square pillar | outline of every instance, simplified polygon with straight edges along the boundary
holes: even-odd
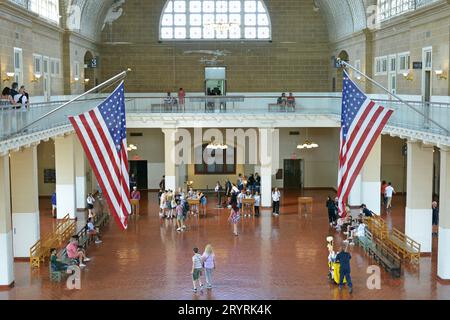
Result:
[[[165,165],[165,186],[166,190],[176,190],[176,167],[175,150],[176,134],[177,130],[174,128],[170,128],[168,129],[162,129],[164,134],[164,138],[165,158],[164,157]]]
[[[22,258],[29,257],[29,250],[40,238],[40,229],[38,180],[37,147],[32,146],[16,152],[12,153],[10,158],[11,194],[14,257]]]
[[[76,188],[76,206],[77,210],[84,210],[86,207],[86,200],[87,196],[86,191],[86,165],[85,154],[81,144],[76,137],[74,142],[75,156],[75,172],[76,176],[75,180]]]
[[[271,207],[272,205],[271,190],[272,192],[272,178],[279,165],[279,154],[278,150],[279,146],[279,134],[277,129],[269,128],[259,128],[259,154],[260,166],[261,188],[261,207]]]
[[[368,156],[364,165],[361,172],[362,179],[361,188],[361,202],[367,205],[367,207],[375,213],[379,215],[381,214],[381,192],[380,194],[381,186],[381,135],[376,141],[371,151]]]
[[[438,261],[437,274],[440,279],[450,280],[450,148],[441,148],[440,153],[441,158],[440,171],[439,213],[439,226],[438,249]]]
[[[405,234],[421,244],[421,252],[428,253],[432,251],[432,211],[431,207],[432,197],[433,167],[433,146],[425,145],[421,143],[408,141],[407,150],[407,192],[406,207]]]
[[[76,215],[76,194],[75,171],[75,151],[74,153],[76,135],[72,134],[71,135],[55,138],[55,158],[56,180],[57,218],[62,219],[65,215],[69,214],[71,219],[75,219]]]
[[[10,188],[10,180],[9,157],[8,155],[4,156],[0,156],[0,288],[7,286],[11,287],[14,283],[14,266],[13,243],[10,195],[11,197]]]

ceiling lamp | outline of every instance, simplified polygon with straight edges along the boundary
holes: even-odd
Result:
[[[215,142],[211,141],[212,142],[208,144],[206,148],[208,149],[217,150],[219,149],[222,150],[228,149],[228,146],[225,144]]]
[[[133,145],[135,144],[130,144],[127,148],[128,151],[132,151],[137,150],[137,146]]]
[[[317,148],[320,146],[316,143],[312,142],[308,140],[307,140],[302,144],[297,145],[297,149],[310,149]]]

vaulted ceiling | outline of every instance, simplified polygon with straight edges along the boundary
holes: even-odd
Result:
[[[367,20],[366,15],[366,9],[369,4],[376,3],[376,0],[297,0],[300,1],[311,1],[311,6],[315,3],[324,16],[329,32],[330,41],[334,42],[345,37],[362,30],[366,27]],[[81,34],[98,41],[100,38],[103,23],[108,10],[116,0],[66,0],[66,4],[80,8],[81,14],[81,27],[80,32]]]

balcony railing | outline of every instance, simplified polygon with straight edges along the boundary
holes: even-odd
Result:
[[[169,101],[165,98],[159,97],[128,95],[126,99],[126,109],[128,115],[161,117],[165,115],[177,116],[197,114],[212,115],[238,114],[250,117],[254,115],[267,115],[272,119],[293,115],[328,115],[339,119],[341,112],[341,97],[333,93],[313,95],[297,95],[295,106],[289,104],[281,105],[276,104],[277,96],[242,96],[208,97],[203,96],[191,97],[186,97],[184,101]],[[59,109],[47,117],[42,117],[57,107],[56,103],[32,105],[26,112],[19,109],[0,109],[0,140],[29,133],[37,132],[69,124],[68,116],[76,115],[90,110],[102,102],[106,94],[97,95],[83,100],[75,101],[64,108]],[[450,120],[450,104],[436,103],[409,102],[418,112],[413,110],[402,103],[389,100],[375,100],[380,104],[394,109],[393,115],[387,125],[435,134],[449,136]]]

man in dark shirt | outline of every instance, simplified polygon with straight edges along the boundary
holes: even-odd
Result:
[[[365,217],[371,217],[373,216],[373,212],[367,208],[368,207],[364,204],[361,205],[362,213],[363,213]]]
[[[163,174],[162,179],[159,184],[159,188],[164,191],[165,189],[165,174],[164,176]]]
[[[340,263],[340,277],[339,290],[342,290],[343,281],[345,276],[349,290],[349,293],[352,293],[352,285],[350,273],[350,261],[351,257],[350,253],[347,252],[344,244],[341,248],[341,251],[337,254],[336,259],[335,261]]]

